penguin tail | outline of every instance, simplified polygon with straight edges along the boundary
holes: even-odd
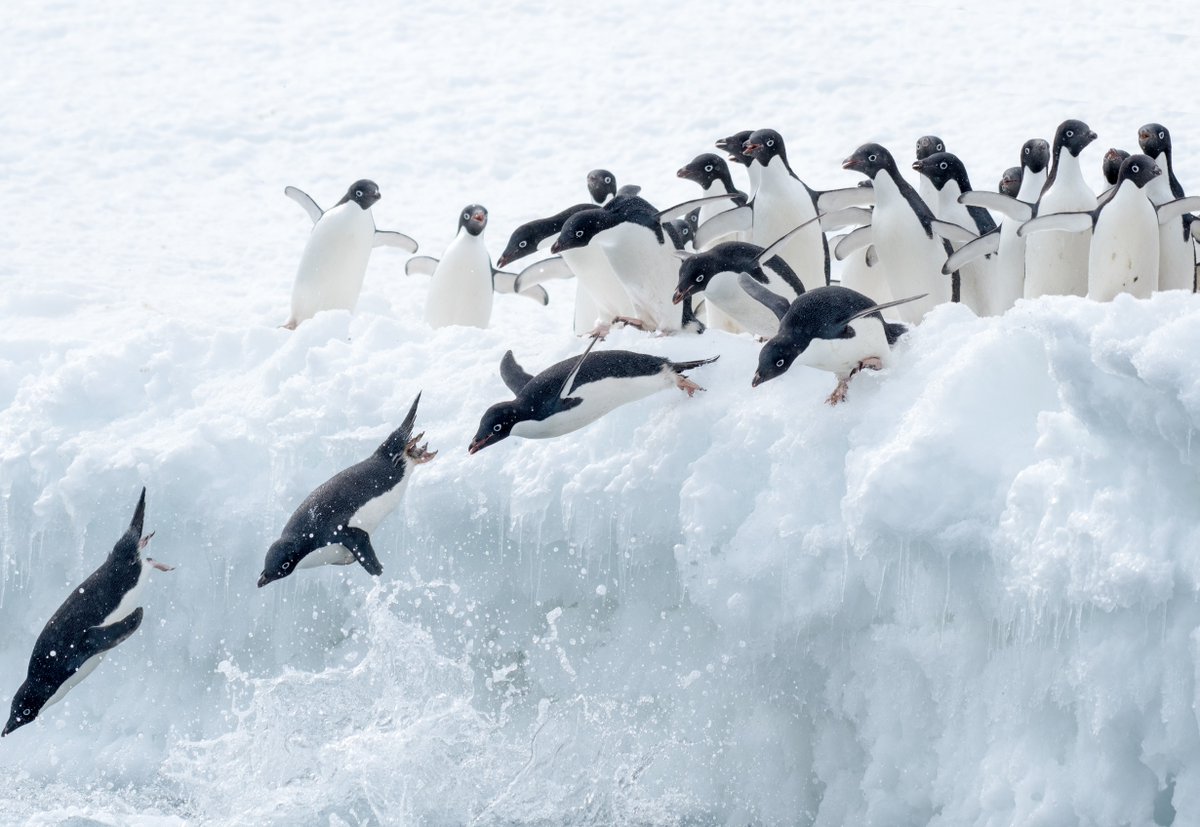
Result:
[[[884,322],[884,328],[885,336],[889,345],[894,345],[897,340],[908,331],[908,327],[902,323]]]
[[[684,362],[669,362],[671,369],[676,373],[681,373],[715,362],[720,356],[711,358]]]

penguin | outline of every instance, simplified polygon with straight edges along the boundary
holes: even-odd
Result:
[[[1117,148],[1110,148],[1105,154],[1102,160],[1102,173],[1107,183],[1111,187],[1117,184],[1122,163],[1130,156],[1130,152]]]
[[[154,533],[143,536],[145,493],[143,489],[130,524],[104,562],[67,597],[51,617],[36,640],[29,662],[26,678],[13,697],[9,718],[0,736],[6,736],[37,718],[45,708],[57,702],[96,668],[109,651],[130,637],[141,625],[144,612],[138,602],[151,570],[169,571],[173,568],[141,555]]]
[[[1160,226],[1159,290],[1182,289],[1192,291],[1195,285],[1195,246],[1191,236],[1191,219],[1187,215]],[[1155,207],[1185,196],[1184,189],[1176,177],[1173,168],[1171,137],[1168,129],[1160,123],[1148,123],[1139,128],[1138,139],[1142,151],[1162,169],[1164,174],[1150,182],[1147,194]]]
[[[933,154],[946,151],[944,141],[936,135],[925,135],[918,139],[916,143],[915,161],[919,162],[924,160]],[[931,180],[924,176],[919,176],[917,188],[918,193],[931,211],[937,214],[938,192]]]
[[[292,329],[318,312],[331,309],[353,310],[360,294],[371,248],[381,246],[395,246],[411,254],[417,250],[417,242],[402,233],[376,230],[370,209],[381,197],[378,185],[367,179],[360,179],[350,186],[341,200],[324,212],[309,195],[294,187],[285,187],[285,194],[304,208],[314,225],[301,257],[293,288],[290,317],[282,327]]]
[[[996,222],[984,208],[963,206],[958,197],[972,189],[964,164],[955,154],[946,152],[937,152],[913,163],[913,168],[931,182],[937,194],[937,204],[933,211],[939,220],[965,227],[979,237],[997,230]],[[958,268],[961,276],[960,300],[980,316],[998,315],[1007,309],[999,306],[999,299],[995,296],[994,261],[991,256],[984,256]]]
[[[959,197],[960,202],[969,206],[991,208],[1003,214],[1007,220],[1002,221],[998,233],[991,233],[965,245],[950,257],[942,271],[947,274],[988,253],[996,253],[996,261],[992,275],[992,294],[993,308],[998,313],[1006,312],[1024,295],[1025,269],[1025,239],[1016,232],[1021,224],[1036,214],[1038,199],[1047,177],[1051,156],[1050,144],[1043,139],[1034,138],[1026,141],[1021,148],[1021,183],[1016,198],[974,190]]]
[[[417,447],[424,434],[412,435],[420,394],[418,394],[402,424],[388,436],[370,457],[337,473],[307,496],[287,521],[279,539],[272,543],[266,554],[264,568],[257,583],[259,588],[292,574],[296,569],[327,565],[349,565],[357,560],[370,575],[379,576],[384,569],[371,543],[370,533],[399,505],[411,475],[410,468],[430,462],[438,453],[428,451],[428,443]]]
[[[751,243],[730,241],[719,244],[711,249],[685,259],[680,267],[677,287],[672,300],[676,305],[688,297],[703,293],[709,306],[714,305],[735,322],[739,328],[761,337],[774,336],[778,329],[778,316],[764,301],[764,294],[746,291],[741,279],[742,275],[759,283],[786,308],[790,300],[804,293],[804,286],[796,274],[782,257]],[[776,281],[791,287],[786,298],[771,291],[765,286],[770,282],[764,270],[774,271]]]
[[[704,153],[697,156],[689,163],[677,171],[677,177],[693,181],[701,187],[705,195],[727,194],[731,196],[730,202],[725,204],[707,204],[699,208],[697,231],[717,215],[745,206],[747,202],[747,196],[735,188],[727,163],[720,157],[712,153]],[[745,233],[737,230],[713,234],[701,241],[697,239],[695,248],[698,252],[709,249],[722,241],[742,241]]]
[[[602,205],[607,203],[619,194],[632,195],[639,195],[641,188],[635,185],[626,185],[618,188],[615,177],[612,172],[604,169],[594,169],[587,174],[587,187],[590,195],[596,204]]]
[[[972,234],[939,221],[910,184],[901,176],[891,153],[879,144],[869,143],[861,146],[843,162],[843,168],[859,172],[871,179],[875,196],[875,204],[870,227],[852,233],[875,248],[877,260],[893,294],[920,295],[917,299],[905,302],[898,313],[905,322],[916,323],[936,304],[959,299],[959,277],[956,270],[948,279],[942,273],[942,267],[953,250],[946,234],[965,242]]]
[[[433,328],[460,325],[486,328],[491,319],[493,292],[516,293],[517,274],[504,272],[493,267],[483,237],[488,218],[487,210],[480,205],[472,204],[462,209],[458,224],[459,231],[439,260],[428,256],[414,257],[406,263],[406,275],[432,275],[432,281],[426,301],[425,320]],[[549,298],[544,288],[534,284],[521,294],[543,305],[548,304]]]
[[[1027,299],[1043,295],[1086,295],[1088,290],[1088,260],[1089,238],[1087,233],[1040,233],[1028,237],[1026,242],[1024,295]],[[1066,212],[1090,212],[1097,207],[1096,195],[1084,181],[1078,155],[1098,137],[1084,121],[1072,119],[1063,122],[1056,131],[1052,152],[1050,171],[1040,195],[1035,212],[1037,216]]]
[[[814,289],[797,298],[780,318],[779,333],[764,344],[759,354],[758,368],[751,382],[753,388],[783,374],[795,363],[834,373],[838,379],[837,387],[826,401],[832,406],[844,401],[850,378],[863,369],[879,370],[887,365],[891,348],[907,330],[905,325],[885,321],[880,311],[916,301],[922,297],[915,296],[880,304],[856,291],[839,286],[828,286]]]
[[[491,405],[483,415],[477,432],[467,451],[473,454],[512,435],[532,439],[557,437],[584,427],[620,406],[640,399],[660,390],[676,387],[691,396],[704,389],[683,374],[687,371],[714,362],[718,357],[685,362],[675,362],[662,357],[621,350],[591,352],[598,340],[594,338],[581,356],[563,360],[533,377],[522,369],[509,350],[503,357],[500,368],[502,379],[516,397],[512,400]]]
[[[757,189],[759,182],[759,173],[762,168],[753,164],[753,159],[744,153],[743,146],[755,130],[743,130],[724,138],[718,139],[714,144],[716,148],[726,153],[728,160],[745,168],[749,182],[749,192],[753,193]]]
[[[1111,301],[1118,293],[1127,292],[1138,298],[1147,298],[1158,288],[1159,246],[1159,225],[1177,221],[1184,212],[1200,209],[1200,197],[1176,199],[1156,207],[1149,198],[1148,190],[1151,181],[1162,174],[1162,170],[1146,154],[1133,154],[1123,162],[1113,196],[1093,211],[1043,214],[1023,224],[1018,232],[1023,235],[1048,231],[1078,235],[1090,234],[1087,296],[1094,301]]]
[[[1019,166],[1008,168],[1003,172],[998,184],[998,192],[1003,195],[1012,198],[1018,197],[1023,176],[1023,168]]]

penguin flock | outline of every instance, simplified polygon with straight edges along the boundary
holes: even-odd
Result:
[[[511,436],[553,439],[584,427],[620,406],[673,387],[691,396],[704,389],[686,374],[718,359],[717,354],[681,362],[632,351],[596,349],[614,324],[666,335],[712,330],[751,335],[763,343],[751,387],[781,376],[796,363],[833,373],[838,382],[826,402],[843,403],[854,374],[887,368],[894,344],[930,309],[944,302],[963,302],[979,315],[1002,315],[1020,298],[1063,293],[1105,302],[1124,292],[1143,299],[1158,290],[1196,290],[1200,197],[1186,195],[1174,172],[1171,135],[1162,124],[1148,123],[1136,132],[1140,153],[1111,148],[1100,161],[1109,188],[1098,195],[1084,182],[1080,156],[1098,137],[1082,120],[1060,123],[1052,141],[1032,137],[1019,149],[1019,165],[1005,170],[995,191],[973,189],[963,162],[934,134],[918,138],[914,162],[918,187],[907,181],[891,151],[876,143],[861,144],[842,164],[867,178],[856,186],[817,192],[802,181],[788,162],[783,136],[774,129],[744,130],[714,142],[725,155],[702,152],[676,173],[701,187],[701,197],[659,210],[604,168],[591,171],[586,181],[590,200],[516,227],[494,264],[484,242],[489,211],[476,203],[462,209],[457,234],[440,258],[416,255],[417,241],[400,232],[376,229],[370,208],[383,196],[373,180],[358,179],[328,211],[295,186],[284,190],[314,222],[297,269],[286,328],[292,329],[325,309],[355,309],[372,248],[392,245],[410,254],[405,273],[431,278],[424,315],[429,326],[489,326],[495,293],[518,295],[547,306],[546,280],[577,279],[572,330],[592,338],[582,353],[531,375],[508,350],[498,369],[513,398],[488,407],[467,450],[472,455]],[[144,534],[146,492],[143,488],[128,528],[99,567],[68,595],[35,640],[25,680],[15,692],[2,737],[30,723],[95,669],[107,653],[138,630],[145,612],[137,601],[151,571],[172,568],[142,555],[154,533]],[[401,424],[370,456],[319,485],[297,507],[265,554],[259,588],[308,567],[359,563],[372,577],[384,572],[370,535],[398,507],[414,470],[437,457],[415,430],[419,393]],[[832,281],[831,258],[844,262],[839,284]],[[746,190],[738,189],[732,169],[745,168]]]

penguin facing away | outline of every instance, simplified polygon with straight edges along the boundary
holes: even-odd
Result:
[[[0,736],[5,736],[36,719],[45,708],[57,702],[96,668],[110,650],[131,636],[139,627],[143,618],[143,607],[136,605],[151,570],[170,571],[171,567],[140,555],[154,534],[144,535],[145,493],[143,489],[130,524],[103,563],[64,600],[37,638],[30,659],[26,678],[14,695],[9,718]]]
[[[428,451],[428,444],[417,446],[424,434],[412,435],[420,394],[418,394],[401,425],[387,437],[370,457],[341,471],[319,486],[303,500],[285,524],[280,537],[268,548],[262,573],[257,584],[259,588],[293,573],[296,569],[327,565],[347,565],[357,561],[373,576],[381,575],[383,568],[372,545],[370,534],[400,503],[414,467],[429,462],[438,453]]]
[[[378,186],[367,178],[353,183],[339,202],[324,212],[309,195],[294,187],[285,187],[285,194],[304,208],[314,225],[302,254],[293,288],[290,317],[283,327],[291,329],[323,310],[336,309],[353,310],[359,297],[371,249],[380,246],[395,246],[411,254],[417,250],[417,242],[402,233],[376,230],[370,209],[381,197]]]
[[[467,451],[473,454],[510,436],[537,439],[557,437],[584,427],[620,406],[674,386],[691,396],[704,389],[684,375],[687,371],[715,361],[717,357],[686,362],[674,362],[662,357],[621,350],[592,352],[598,338],[593,338],[583,355],[558,362],[534,377],[524,371],[508,350],[499,366],[504,382],[515,395],[514,399],[493,405],[483,414],[478,430]]]
[[[832,406],[844,401],[850,379],[863,369],[879,370],[886,366],[892,346],[907,329],[904,325],[885,321],[880,311],[917,300],[916,296],[879,304],[861,293],[839,286],[827,286],[809,291],[795,300],[781,317],[778,334],[765,343],[759,355],[758,368],[750,384],[755,387],[784,373],[795,363],[834,373],[838,379],[838,385],[826,401]]]

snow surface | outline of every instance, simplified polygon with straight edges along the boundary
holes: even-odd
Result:
[[[492,330],[428,330],[420,319],[426,282],[404,276],[402,252],[375,250],[357,313],[326,312],[291,333],[280,329],[309,220],[281,191],[296,184],[326,206],[363,175],[380,183],[377,225],[406,232],[438,256],[467,202],[489,206],[493,254],[516,224],[584,199],[585,171],[603,165],[662,205],[699,194],[673,172],[726,133],[769,124],[784,133],[794,168],[818,189],[856,184],[838,165],[862,141],[878,140],[906,158],[917,135],[936,132],[966,161],[977,186],[991,188],[1028,136],[1049,137],[1062,117],[1083,117],[1101,136],[1083,166],[1097,188],[1104,147],[1134,147],[1138,125],[1156,119],[1172,128],[1184,187],[1200,186],[1194,75],[1200,13],[1189,4],[1064,10],[1040,2],[974,5],[644,3],[322,7],[279,3],[10,3],[0,35],[0,173],[7,206],[0,242],[0,702],[6,710],[38,631],[69,589],[96,566],[124,528],[144,482],[154,557],[180,567],[149,584],[144,626],[64,701],[0,743],[0,824],[487,824],[1144,825],[1200,822],[1198,471],[1200,297],[1174,294],[1102,304],[1048,297],[991,320],[945,305],[900,346],[891,370],[855,379],[847,405],[824,407],[833,377],[800,368],[751,392],[756,343],[724,334],[665,339],[618,331],[609,346],[721,361],[693,373],[707,394],[658,393],[558,441],[502,443],[470,458],[465,448],[485,407],[506,396],[496,368],[506,348],[534,370],[582,349],[568,333],[573,285],[553,282],[551,307],[498,296]],[[334,472],[365,456],[401,418],[416,390],[435,461],[418,469],[403,508],[374,533],[385,574],[376,582],[358,568],[311,570],[256,590],[264,552],[299,499]]]

